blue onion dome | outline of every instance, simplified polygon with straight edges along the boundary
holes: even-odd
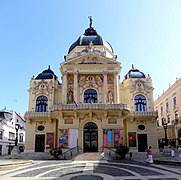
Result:
[[[132,69],[130,70],[129,71],[125,76],[125,79],[132,78],[146,78],[145,74],[137,69],[134,69],[134,67],[132,64]]]
[[[90,22],[89,28],[86,29],[83,35],[80,36],[70,47],[68,51],[68,55],[75,47],[79,46],[83,46],[91,44],[90,43],[90,42],[94,45],[103,45],[113,53],[113,49],[111,45],[100,36],[92,26],[92,18],[90,17],[89,16]]]
[[[57,79],[57,77],[54,73],[50,68],[50,67],[49,65],[48,69],[45,70],[41,73],[35,78],[36,80],[41,79],[53,79],[53,78]]]

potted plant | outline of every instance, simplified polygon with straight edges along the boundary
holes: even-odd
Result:
[[[49,152],[50,152],[50,156],[51,155],[56,159],[58,159],[59,156],[62,155],[62,151],[61,147],[54,147],[56,148],[52,148]]]
[[[129,147],[124,145],[121,145],[121,144],[116,147],[116,152],[119,156],[120,155],[121,160],[122,159],[125,159],[126,154],[129,152]]]

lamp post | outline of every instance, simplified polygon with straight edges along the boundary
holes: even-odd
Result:
[[[18,131],[20,127],[20,126],[17,122],[15,125],[16,134],[15,141],[15,145],[13,149],[12,150],[11,154],[11,158],[17,158],[17,156],[20,152],[18,146]]]
[[[15,142],[15,146],[19,145],[18,144],[18,131],[20,126],[17,122],[15,125],[16,135]]]
[[[167,131],[168,125],[167,126],[166,119],[164,118],[162,118],[163,127],[165,131],[165,146],[168,146]]]

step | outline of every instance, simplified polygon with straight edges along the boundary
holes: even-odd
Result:
[[[102,153],[98,152],[90,152],[86,153],[83,153],[78,155],[73,159],[76,161],[99,161],[104,159],[104,155]]]

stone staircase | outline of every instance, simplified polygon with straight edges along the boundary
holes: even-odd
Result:
[[[105,158],[104,153],[98,152],[91,152],[87,153],[82,153],[78,155],[74,158],[74,161],[96,161],[105,160]]]

